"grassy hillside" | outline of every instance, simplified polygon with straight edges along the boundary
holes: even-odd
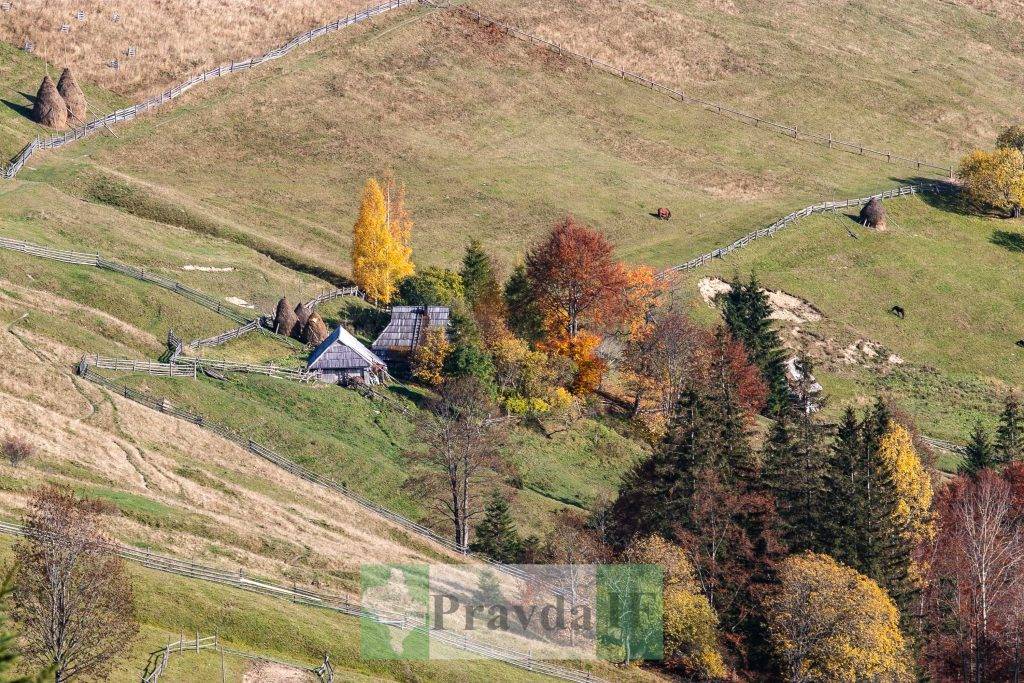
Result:
[[[767,221],[783,207],[801,205],[835,192],[864,192],[892,186],[888,167],[869,159],[823,150],[712,117],[611,77],[540,54],[519,43],[494,36],[456,18],[418,11],[385,19],[375,28],[359,28],[344,40],[318,43],[267,68],[212,85],[179,107],[123,128],[117,137],[94,138],[34,162],[40,169],[24,178],[59,183],[80,195],[148,214],[151,201],[172,203],[180,211],[260,249],[337,272],[347,272],[349,236],[366,176],[391,168],[408,184],[416,257],[421,264],[452,263],[470,235],[481,236],[509,262],[554,221],[569,212],[604,229],[629,259],[666,265],[747,230],[751,223]],[[111,170],[128,189],[129,199],[95,192]],[[666,225],[648,214],[661,205],[673,207],[678,218]]]
[[[894,5],[883,0],[625,0],[613,3],[585,0],[568,3],[548,3],[537,0],[510,3],[503,0],[472,0],[465,3],[576,50],[681,87],[687,91],[792,126],[858,141],[882,149],[947,164],[973,145],[990,144],[999,129],[1019,120],[1023,64],[1020,4],[998,0],[910,1]],[[978,10],[1017,7],[1010,21]]]

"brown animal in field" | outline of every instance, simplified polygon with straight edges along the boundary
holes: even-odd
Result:
[[[669,220],[671,217],[671,210],[665,207],[661,207],[657,209],[656,215],[658,219],[665,220]]]

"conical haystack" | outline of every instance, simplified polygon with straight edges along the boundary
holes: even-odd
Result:
[[[278,334],[285,336],[292,336],[297,320],[296,316],[287,298],[283,296],[277,305],[275,314],[274,325],[274,331]]]
[[[328,329],[322,318],[314,311],[310,315],[304,330],[303,341],[313,346],[317,346],[325,340],[329,335]]]
[[[70,123],[75,126],[85,123],[87,105],[84,93],[77,83],[70,69],[65,67],[57,83],[57,90],[66,102]]]
[[[36,97],[32,112],[33,120],[43,125],[57,129],[66,128],[68,116],[67,105],[50,76],[46,74],[41,84]]]
[[[881,201],[876,197],[870,200],[862,209],[860,213],[860,221],[862,225],[879,230],[886,230],[886,211]]]
[[[294,309],[294,313],[296,318],[296,322],[292,334],[295,338],[302,340],[306,325],[310,317],[311,311],[306,307],[304,303],[300,302]]]

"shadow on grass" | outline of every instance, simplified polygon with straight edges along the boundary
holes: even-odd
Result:
[[[27,104],[16,103],[6,99],[0,99],[1,103],[17,114],[32,122],[32,111],[35,101],[35,97],[25,92],[18,92],[25,100]]]
[[[960,191],[960,186],[950,180],[932,177],[920,176],[910,177],[892,177],[891,179],[901,185],[918,184],[931,184],[937,186],[937,191],[924,192],[919,195],[925,203],[934,208],[944,211],[961,215],[971,215],[976,213],[973,208],[966,201],[964,196]]]
[[[1024,253],[1024,234],[1000,230],[995,230],[991,237],[990,241],[994,244],[1012,252],[1019,253]]]

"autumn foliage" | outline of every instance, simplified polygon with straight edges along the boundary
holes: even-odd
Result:
[[[391,181],[386,185],[386,193],[376,179],[367,180],[362,199],[359,217],[353,229],[352,262],[353,280],[371,299],[388,304],[394,295],[399,281],[415,271],[411,258],[410,242],[412,222],[404,205],[404,191]]]

